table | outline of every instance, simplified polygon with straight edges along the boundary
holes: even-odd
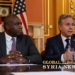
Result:
[[[63,68],[63,70],[62,70],[62,67],[61,68],[59,68],[59,65],[40,65],[41,64],[37,65],[37,64],[0,64],[0,75],[25,75],[26,74],[26,75],[51,75],[52,74],[52,75],[75,75],[75,67],[71,68],[70,67],[75,66],[75,65],[65,65],[66,67],[65,68]],[[49,68],[46,67],[44,66],[49,66]],[[69,66],[69,68],[67,68],[67,66]],[[53,68],[54,67],[54,68]],[[66,69],[65,69],[66,68]]]

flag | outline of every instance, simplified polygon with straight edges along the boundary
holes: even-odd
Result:
[[[26,14],[26,4],[25,0],[16,0],[14,5],[13,14],[17,15],[21,20],[22,21],[23,31],[24,34],[28,34],[28,27]]]
[[[3,31],[2,24],[1,12],[0,13],[0,32],[2,32]]]

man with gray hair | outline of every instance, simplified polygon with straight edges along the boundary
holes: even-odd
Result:
[[[74,33],[74,29],[75,21],[74,17],[68,14],[62,14],[61,16],[60,14],[58,21],[58,25],[60,32],[61,33],[51,38],[48,38],[46,43],[45,54],[44,59],[49,60],[56,60],[57,62],[57,60],[62,62],[71,60],[75,60],[75,52],[74,52],[70,50],[74,50],[75,48],[75,35],[72,33]]]

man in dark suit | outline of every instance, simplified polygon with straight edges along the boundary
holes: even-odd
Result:
[[[4,20],[4,28],[5,32],[0,33],[0,63],[14,63],[12,62],[21,63],[27,63],[40,64],[42,61],[41,56],[38,51],[31,39],[28,35],[23,35],[22,32],[22,23],[20,19],[16,16],[14,15],[9,15],[11,16],[7,16]],[[12,40],[11,39],[13,36],[16,42],[16,50],[13,50],[11,49],[12,45]]]
[[[59,31],[60,29],[60,34],[57,35],[51,38],[48,38],[46,43],[45,54],[44,59],[49,60],[56,60],[57,61],[58,60],[62,62],[70,60],[75,60],[75,52],[69,50],[74,50],[75,48],[75,35],[73,34],[74,30],[75,20],[71,15],[66,14],[62,14],[62,16],[61,14],[58,21]],[[67,44],[66,39],[70,40],[69,41]],[[67,45],[67,49],[66,47]]]

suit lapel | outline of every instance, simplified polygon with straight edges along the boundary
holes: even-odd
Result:
[[[57,43],[59,48],[62,54],[63,52],[64,54],[65,49],[64,51],[64,47],[61,37],[60,33],[57,38]]]
[[[16,45],[16,49],[21,52],[22,47],[21,38],[23,37],[19,36],[18,35]]]
[[[1,40],[0,43],[1,41],[1,46],[2,56],[5,56],[6,54],[6,44],[5,37],[5,33],[3,32],[0,39]]]
[[[74,48],[75,50],[75,37],[73,35],[71,38],[71,48]]]
[[[61,52],[64,53],[65,49],[64,51],[64,47],[61,37],[60,33],[57,38],[57,43],[59,47]],[[71,40],[71,48],[74,48],[75,51],[75,35],[72,35]]]

